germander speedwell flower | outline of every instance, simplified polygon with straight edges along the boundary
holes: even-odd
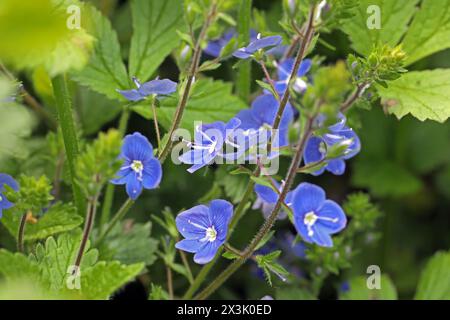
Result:
[[[124,90],[117,90],[120,94],[128,100],[134,102],[146,99],[148,96],[157,95],[168,95],[176,91],[177,83],[172,81],[168,79],[163,79],[161,80],[157,79],[141,84],[139,80],[135,77],[133,77],[133,81],[138,89]]]
[[[124,142],[120,158],[124,160],[124,164],[123,165],[117,174],[118,178],[111,181],[114,184],[120,185],[125,184],[126,186],[126,191],[129,197],[134,200],[141,194],[143,188],[148,189],[153,189],[159,186],[162,176],[162,168],[159,160],[154,157],[153,152],[153,147],[146,137],[137,132],[131,135],[128,135],[124,138]]]
[[[9,201],[4,194],[5,189],[5,185],[11,187],[14,191],[18,191],[19,189],[18,183],[13,179],[10,175],[1,173],[0,176],[0,219],[2,216],[2,211],[10,208],[14,206],[14,204]]]
[[[240,119],[234,118],[227,123],[221,122],[221,121],[208,124],[198,125],[195,129],[194,142],[188,142],[188,146],[192,148],[192,149],[186,152],[179,157],[179,160],[183,163],[188,164],[192,164],[192,167],[188,169],[188,172],[193,173],[201,168],[213,163],[217,157],[227,158],[228,155],[224,153],[224,146],[229,145],[234,148],[235,147],[240,148],[232,141],[233,137],[233,130],[237,128],[241,123]]]
[[[237,50],[233,53],[233,56],[240,59],[247,59],[252,56],[258,51],[266,48],[278,46],[281,42],[283,37],[279,36],[272,36],[261,38],[259,33],[257,39],[253,41],[251,41],[249,45],[245,47],[241,48]]]
[[[306,242],[314,243],[320,246],[329,247],[333,245],[331,235],[341,231],[346,226],[347,220],[344,212],[338,204],[331,200],[326,200],[326,196],[323,189],[315,185],[308,183],[301,183],[293,192],[291,205],[294,215],[294,223],[297,231]]]
[[[176,219],[176,224],[178,231],[182,234],[185,239],[176,244],[176,248],[187,252],[194,253],[194,261],[199,264],[205,264],[211,261],[214,257],[218,249],[225,243],[228,231],[228,227],[233,213],[233,205],[227,201],[221,199],[210,201],[209,206],[203,205],[196,206],[179,214]]]
[[[255,184],[254,190],[258,197],[253,206],[252,209],[256,209],[261,208],[263,214],[266,219],[271,213],[275,206],[275,205],[279,198],[279,194],[282,190],[284,186],[284,180],[281,184],[274,180],[272,180],[273,186],[276,187],[279,192],[278,193],[270,187],[258,184]],[[292,192],[289,192],[286,197],[285,202],[286,205],[289,206],[291,205],[292,196]],[[282,209],[278,217],[279,220],[286,218],[287,215],[284,209]]]
[[[337,123],[328,127],[328,132],[324,134],[312,136],[308,141],[305,148],[304,158],[305,164],[308,164],[321,161],[325,161],[326,165],[311,174],[318,176],[326,170],[336,175],[342,175],[345,171],[346,166],[345,161],[357,155],[362,147],[358,136],[353,130],[345,125],[346,119],[343,114],[339,114]],[[331,147],[336,145],[341,144],[345,149],[342,155],[331,159],[326,159],[327,155],[327,150]],[[320,127],[324,121],[323,117],[319,117],[317,125]]]
[[[288,85],[292,71],[294,67],[295,62],[293,58],[290,58],[285,60],[277,66],[278,76],[278,81],[275,82],[274,86],[279,95],[283,95]],[[310,70],[313,62],[309,59],[302,60],[302,62],[297,73],[293,87],[293,90],[300,94],[305,92],[307,88],[307,83],[303,78]]]

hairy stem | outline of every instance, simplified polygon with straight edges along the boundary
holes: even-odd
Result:
[[[361,97],[364,92],[370,85],[370,83],[363,83],[359,85],[358,85],[356,89],[354,91],[346,100],[340,107],[340,111],[344,113],[348,111],[357,100]]]
[[[83,196],[75,178],[76,175],[75,170],[75,163],[79,152],[77,136],[74,123],[72,105],[70,95],[67,88],[66,80],[63,74],[52,79],[53,90],[56,102],[56,107],[58,118],[62,131],[65,148],[71,181],[73,195],[75,204],[79,213],[85,212],[85,205]]]
[[[96,216],[98,198],[98,194],[88,201],[86,217],[85,218],[85,223],[82,237],[80,245],[75,262],[76,270],[80,267],[86,246],[95,221],[95,214]]]
[[[117,212],[111,221],[108,225],[106,229],[98,238],[95,243],[96,248],[97,247],[104,241],[107,236],[118,222],[123,219],[123,218],[135,202],[130,198],[128,198]]]
[[[156,106],[156,98],[153,98],[152,101],[151,105],[153,116],[154,127],[156,132],[157,140],[157,142],[158,150],[161,146],[161,138],[158,121],[157,117]]]
[[[287,195],[293,184],[297,171],[297,169],[300,165],[303,155],[305,146],[308,139],[311,134],[313,125],[314,117],[310,117],[307,121],[304,131],[299,140],[296,151],[293,158],[285,180],[285,184],[283,188],[272,212],[261,227],[256,235],[247,247],[243,252],[241,258],[237,259],[232,263],[208,286],[194,298],[196,299],[202,300],[208,297],[218,288],[236,271],[251,257],[261,240],[269,233],[277,218]]]
[[[315,8],[311,8],[304,38],[302,39],[301,44],[294,62],[294,66],[289,79],[288,86],[283,95],[275,118],[273,126],[273,130],[277,130],[281,122],[282,116],[290,97],[290,93],[289,88],[295,83],[297,73],[304,58],[312,38],[314,34],[314,24],[313,26]]]
[[[173,134],[178,128],[181,122],[190,94],[194,81],[198,71],[202,51],[201,44],[205,40],[207,33],[208,29],[214,20],[217,13],[217,6],[215,1],[213,1],[209,12],[205,22],[201,30],[199,35],[195,46],[190,68],[182,96],[177,106],[174,116],[171,128],[169,129],[168,136],[169,138],[163,149],[160,153],[159,158],[161,162],[164,162],[167,157],[172,149],[174,142],[172,139]]]

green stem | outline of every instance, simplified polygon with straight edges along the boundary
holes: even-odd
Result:
[[[250,35],[252,4],[252,0],[241,0],[238,19],[238,32],[239,36],[238,39],[239,43],[248,43],[250,40]],[[246,61],[242,61],[239,65],[237,74],[236,85],[237,95],[246,102],[249,101],[250,91],[251,93],[251,60]]]
[[[100,235],[96,241],[95,246],[96,247],[97,247],[104,241],[107,236],[118,222],[123,219],[123,218],[135,202],[130,198],[128,198],[124,203],[122,206],[115,215],[111,221],[108,225],[105,231]]]
[[[201,46],[207,35],[208,29],[212,23],[217,13],[217,6],[216,1],[213,1],[209,12],[205,22],[201,30],[196,43],[189,72],[184,89],[182,96],[177,106],[173,119],[172,125],[168,133],[169,138],[167,142],[162,150],[159,155],[159,160],[163,163],[169,154],[172,149],[174,142],[172,139],[174,133],[178,128],[182,120],[183,115],[187,104],[194,81],[198,72],[202,50]]]
[[[78,147],[78,143],[73,116],[72,103],[64,75],[60,75],[52,79],[53,89],[56,103],[56,107],[58,118],[62,131],[70,176],[74,201],[80,215],[85,212],[85,204],[83,196],[75,178],[76,175],[75,170],[75,165],[79,150]]]
[[[114,197],[115,185],[111,184],[107,184],[105,195],[103,202],[102,210],[100,220],[99,229],[102,230],[103,226],[105,226],[109,220],[112,208]],[[125,135],[127,128],[130,115],[130,110],[125,106],[121,114],[119,121],[119,126],[118,130],[122,137]]]

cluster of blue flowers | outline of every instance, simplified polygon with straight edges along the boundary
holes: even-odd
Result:
[[[250,109],[242,110],[227,123],[218,121],[210,124],[201,124],[195,128],[194,142],[188,141],[189,150],[178,157],[182,163],[192,165],[187,171],[191,173],[213,163],[219,158],[237,160],[248,148],[266,146],[269,139],[254,139],[262,129],[268,129],[269,137],[280,103],[270,92],[266,91],[253,101]],[[302,183],[286,195],[285,204],[292,212],[295,228],[304,241],[326,247],[333,246],[331,235],[340,231],[346,226],[347,220],[342,208],[335,202],[327,199],[323,189],[310,183]],[[227,239],[228,228],[233,214],[233,207],[230,202],[223,200],[213,200],[209,204],[196,206],[179,214],[176,219],[177,228],[184,238],[176,244],[177,248],[194,254],[194,262],[201,264],[210,262]],[[124,163],[113,183],[126,185],[126,190],[131,199],[136,199],[144,189],[152,189],[157,187],[161,181],[162,171],[160,162],[154,157],[152,145],[145,137],[138,133],[125,137],[121,155]],[[353,130],[346,126],[346,118],[340,113],[337,123],[321,131],[326,133],[310,137],[306,145],[304,157],[305,164],[324,162],[323,167],[312,174],[319,175],[326,170],[336,174],[343,174],[345,170],[345,161],[356,155],[360,149],[360,142]],[[137,89],[118,92],[131,101],[139,101],[151,96],[168,95],[175,91],[177,84],[169,80],[155,80],[142,84],[134,78]],[[273,180],[273,188],[257,184],[254,188],[258,198],[252,208],[261,208],[266,217],[270,214],[278,200],[284,184]],[[258,35],[253,37],[249,45],[234,52],[234,56],[240,59],[248,59],[264,49],[280,46],[281,36],[274,36],[262,38]],[[283,114],[277,135],[272,138],[274,150],[289,145],[288,130],[294,118],[294,108],[288,103]],[[278,79],[274,84],[276,92],[281,96],[287,90],[294,63],[291,57],[277,64]],[[295,78],[293,89],[301,95],[307,88],[307,80],[306,76],[312,65],[312,60],[304,59]],[[236,34],[232,31],[209,43],[205,51],[209,55],[218,57],[222,49]],[[327,158],[327,150],[337,144],[343,144],[347,147],[344,153],[337,158]],[[317,128],[323,128],[326,118],[321,115],[317,119],[315,124]],[[244,137],[245,145],[236,143],[238,131]],[[234,151],[224,152],[225,146],[231,147]],[[286,212],[282,211],[279,218],[286,218]],[[275,157],[280,154],[275,151],[268,157]]]

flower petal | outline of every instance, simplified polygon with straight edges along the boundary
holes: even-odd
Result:
[[[138,132],[133,133],[135,134],[127,135],[124,139],[124,144],[123,142],[122,152],[125,157],[131,161],[136,160],[143,161],[148,160],[153,157],[153,148],[147,138]]]
[[[313,234],[311,237],[312,241],[318,245],[324,247],[331,247],[333,246],[333,242],[329,233],[320,226],[321,225],[316,223],[312,228],[313,232]]]
[[[263,48],[276,46],[280,44],[282,40],[282,36],[270,36],[259,39],[258,39],[252,42],[246,47],[246,51],[249,53],[253,53],[260,49],[264,49]]]
[[[146,189],[153,189],[159,186],[160,183],[162,178],[162,167],[160,162],[156,158],[152,158],[144,163],[143,176],[143,187]]]
[[[312,60],[310,59],[304,59],[301,64],[298,71],[297,75],[298,77],[302,77],[306,75],[309,71],[311,68],[312,64]]]
[[[7,174],[1,173],[0,174],[0,191],[4,190],[4,185],[6,185],[13,189],[14,191],[18,191],[19,189],[19,185],[13,177]]]
[[[217,252],[217,251],[221,244],[217,241],[211,242],[208,241],[194,256],[194,262],[198,264],[206,264],[210,262],[215,256]]]
[[[205,244],[198,240],[184,239],[175,244],[175,246],[177,249],[191,253],[195,253],[200,250],[200,248]]]
[[[142,182],[143,181],[139,181],[135,174],[129,174],[128,177],[126,184],[126,191],[128,195],[132,200],[136,200],[142,192],[143,187]]]
[[[219,199],[217,200],[212,200],[210,203],[210,209],[211,219],[214,226],[217,232],[217,238],[221,241],[225,241],[228,231],[228,227],[232,217],[233,213],[233,206],[230,202],[223,200]]]
[[[241,59],[249,59],[247,58],[251,57],[252,53],[248,53],[246,50],[246,48],[241,48],[237,50],[233,53],[234,58],[235,57]]]
[[[134,89],[130,90],[117,90],[118,94],[119,93],[126,99],[133,102],[143,100],[144,98],[140,93],[138,90]]]
[[[325,200],[325,193],[323,189],[318,186],[308,183],[302,183],[293,191],[292,202],[292,208],[294,212],[294,216],[299,217],[303,223],[303,216],[307,213],[312,211],[316,212],[323,204]]]
[[[251,109],[246,109],[241,111],[235,116],[241,121],[241,125],[238,127],[242,129],[244,130],[253,129],[255,129],[256,130],[260,128],[262,124],[254,118]]]
[[[279,196],[272,188],[258,184],[256,184],[254,188],[255,193],[264,201],[268,203],[276,203],[278,200]],[[274,183],[276,183],[275,180]]]
[[[153,80],[145,83],[139,88],[139,92],[143,95],[146,96],[155,94],[158,95],[168,95],[176,91],[177,85],[177,83],[172,81],[168,79],[163,79],[161,80]]]
[[[187,239],[200,239],[204,238],[205,234],[205,230],[212,225],[211,220],[209,216],[209,208],[204,205],[200,205],[194,207],[179,214],[176,218],[176,225],[179,232]]]
[[[333,160],[329,160],[326,167],[326,170],[334,174],[335,175],[343,175],[345,172],[346,165],[344,160],[340,159],[331,159]]]
[[[304,157],[304,161],[306,165],[312,163],[320,161],[324,159],[325,158],[325,154],[321,152],[320,147],[322,142],[323,143],[324,143],[323,139],[319,137],[314,136],[310,138],[309,138],[305,148]],[[325,169],[326,168],[322,168],[313,173],[313,175],[319,175],[323,173]]]
[[[318,210],[317,215],[320,217],[326,218],[328,220],[321,219],[317,220],[316,224],[320,225],[324,229],[326,229],[328,233],[333,234],[338,232],[345,228],[347,223],[347,219],[344,212],[340,206],[335,202],[331,200],[326,200],[321,208]],[[331,219],[336,221],[327,221]]]

